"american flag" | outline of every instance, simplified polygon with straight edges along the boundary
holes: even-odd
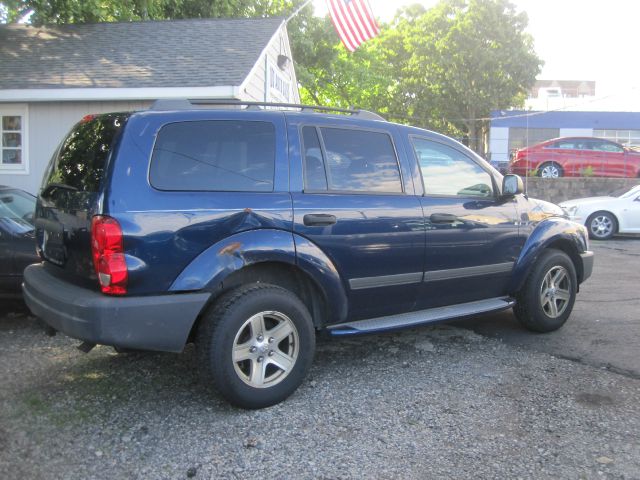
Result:
[[[347,49],[352,52],[356,50],[362,43],[376,36],[380,33],[379,27],[372,12],[367,0],[327,0],[329,12],[337,32],[342,42]]]

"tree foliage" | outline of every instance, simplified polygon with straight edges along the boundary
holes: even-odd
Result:
[[[15,22],[29,15],[32,24],[79,23],[143,20],[156,20],[189,18],[256,17],[283,15],[292,11],[302,0],[130,0],[6,0],[2,2],[7,11],[7,22]]]
[[[383,112],[387,111],[390,77],[390,71],[380,62],[376,46],[380,39],[370,40],[353,53],[348,52],[339,41],[329,17],[322,18],[310,17],[299,30],[291,30],[293,52],[303,103],[314,103],[346,108],[353,106],[358,106]]]
[[[489,117],[491,110],[520,105],[524,100],[526,92],[534,83],[542,63],[535,53],[532,38],[525,31],[528,20],[526,14],[517,12],[514,5],[505,0],[447,0],[418,16],[405,14],[398,22],[398,28],[405,31],[403,37],[406,51],[410,54],[403,70],[402,81],[410,86],[411,97],[403,97],[405,110],[423,118],[435,111],[452,127],[463,132],[468,138],[471,146],[480,151],[482,137],[481,130],[486,123],[478,119]]]

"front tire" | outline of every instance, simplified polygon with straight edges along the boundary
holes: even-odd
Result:
[[[611,238],[617,232],[617,220],[612,213],[604,211],[598,211],[591,215],[587,220],[586,225],[588,229],[590,238],[598,240],[606,240]]]
[[[548,249],[541,255],[520,292],[517,295],[514,311],[517,319],[528,329],[535,332],[544,333],[554,331],[562,327],[570,315],[574,305],[577,289],[577,277],[574,265],[569,256],[560,250]]]
[[[196,339],[198,361],[205,377],[211,381],[223,397],[236,406],[251,409],[264,408],[281,402],[293,393],[303,381],[312,363],[315,347],[315,333],[311,317],[305,305],[292,292],[277,286],[266,284],[252,284],[235,289],[223,295],[205,315],[199,328]]]

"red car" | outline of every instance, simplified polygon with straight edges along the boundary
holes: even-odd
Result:
[[[517,150],[511,159],[509,167],[510,172],[521,175],[535,175],[548,178],[589,176],[604,177],[640,177],[640,152],[625,147],[617,143],[604,139],[589,137],[564,137],[546,141],[527,148]]]

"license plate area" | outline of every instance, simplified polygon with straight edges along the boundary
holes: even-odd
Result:
[[[36,223],[36,236],[38,248],[43,258],[48,261],[60,266],[64,265],[67,257],[65,244],[64,240],[65,236],[64,226],[58,223],[48,221],[38,220]]]

